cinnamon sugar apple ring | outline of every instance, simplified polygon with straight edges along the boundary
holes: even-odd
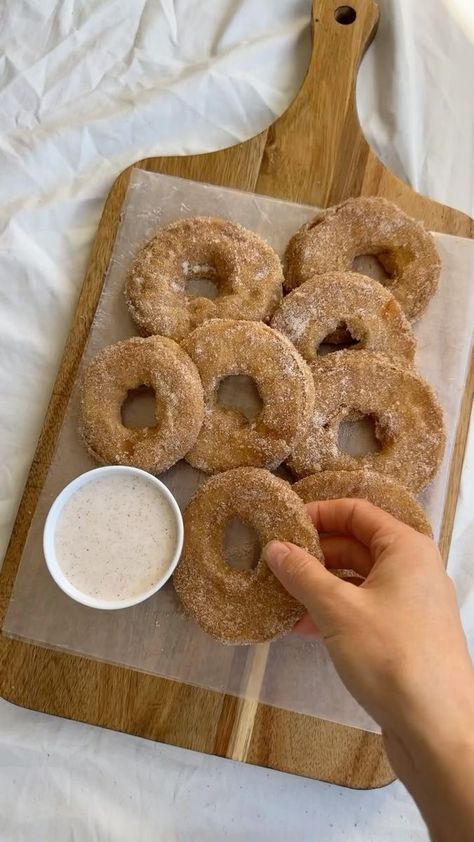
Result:
[[[97,462],[135,466],[154,473],[164,471],[184,456],[196,440],[203,418],[203,391],[196,366],[178,344],[168,338],[155,336],[146,339],[134,337],[106,347],[95,356],[85,371],[81,386],[81,432],[89,452]],[[121,409],[129,391],[137,389],[142,385],[155,390],[155,411],[157,427],[129,428],[122,423]]]
[[[389,276],[384,285],[392,292],[409,320],[417,319],[424,311],[437,287],[440,274],[441,263],[433,238],[421,222],[410,217],[394,204],[380,197],[361,197],[350,199],[324,212],[301,228],[290,240],[286,253],[286,289],[293,289],[317,274],[350,270],[356,257],[369,254],[375,255]]]
[[[216,318],[269,320],[282,297],[283,274],[279,257],[269,244],[252,231],[228,220],[206,217],[196,217],[180,220],[160,229],[157,233],[139,252],[130,271],[125,291],[128,308],[141,335],[161,334],[179,341],[205,320]],[[216,298],[211,299],[201,296],[193,297],[186,291],[186,284],[191,278],[204,278],[215,283],[219,292]]]
[[[389,476],[367,469],[344,471],[321,471],[311,475],[295,483],[292,488],[302,499],[306,504],[315,501],[349,498],[365,499],[421,533],[432,537],[432,528],[422,507],[409,491]]]
[[[358,340],[352,351],[362,349],[380,352],[390,358],[406,365],[413,362],[416,343],[411,327],[392,294],[373,279],[353,272],[341,273],[335,272],[313,277],[284,298],[272,319],[271,326],[287,336],[306,360],[310,362],[317,358],[317,349],[327,336],[335,330],[341,322],[346,324],[352,338]]]
[[[236,569],[225,561],[223,550],[226,525],[236,517],[255,528],[262,548],[273,539],[290,541],[305,548],[323,563],[323,559],[317,534],[302,501],[287,482],[262,469],[244,467],[231,470],[212,477],[198,489],[184,513],[185,536],[183,553],[173,578],[174,586],[186,612],[196,620],[204,631],[226,644],[250,644],[271,640],[289,631],[305,613],[305,608],[288,594],[268,568],[261,554],[255,569],[249,570]]]
[[[208,473],[213,473],[244,465],[271,468],[276,468],[289,454],[297,437],[301,435],[308,423],[314,404],[314,387],[311,373],[307,365],[287,338],[260,322],[225,320],[213,320],[200,326],[183,341],[183,347],[197,366],[203,384],[205,408],[204,420],[196,442],[185,458],[190,464]],[[239,410],[219,404],[217,390],[222,380],[232,375],[248,375],[256,384],[263,406],[257,417],[250,422]]]
[[[434,477],[442,459],[445,443],[445,435],[442,410],[432,389],[421,377],[390,362],[382,355],[364,351],[353,353],[345,351],[323,357],[311,365],[315,387],[315,409],[305,434],[297,441],[287,465],[298,478],[323,470],[353,470],[359,468],[370,468],[389,475],[414,492],[421,491]],[[338,445],[339,426],[344,420],[367,415],[374,420],[376,436],[381,444],[381,451],[357,456],[341,451]]]

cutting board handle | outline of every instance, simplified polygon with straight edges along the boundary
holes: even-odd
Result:
[[[356,83],[359,66],[365,52],[376,32],[379,16],[378,5],[372,0],[351,0],[350,5],[340,5],[339,0],[312,0],[313,36],[312,54],[306,77],[300,90],[288,109],[268,130],[259,175],[254,188],[258,192],[324,207],[335,204],[351,196],[380,195],[392,200],[411,215],[425,221],[431,229],[466,236],[474,236],[474,225],[469,217],[419,194],[393,174],[380,160],[365,139],[358,118],[356,104]]]
[[[307,73],[300,90],[286,112],[267,129],[247,141],[225,149],[193,156],[150,158],[135,163],[143,168],[242,189],[325,208],[352,196],[380,195],[395,202],[409,214],[422,220],[433,230],[473,237],[474,231],[473,220],[460,212],[420,195],[391,172],[374,153],[364,136],[358,120],[355,95],[358,69],[364,53],[376,32],[379,16],[378,5],[372,0],[350,0],[350,5],[341,5],[339,0],[313,0],[312,11],[313,46]],[[123,198],[129,175],[130,169],[121,174],[109,197],[104,216],[104,223]]]
[[[293,195],[302,201],[321,206],[330,205],[350,195],[359,195],[362,191],[362,182],[370,149],[362,133],[357,115],[355,96],[357,73],[362,58],[376,31],[379,15],[377,5],[371,0],[352,0],[350,5],[342,5],[336,0],[313,0],[312,16],[313,42],[311,58],[306,77],[298,94],[288,109],[269,129],[257,191],[275,193],[275,189],[283,196]]]

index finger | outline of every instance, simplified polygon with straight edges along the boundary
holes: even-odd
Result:
[[[370,549],[375,539],[391,536],[395,533],[399,534],[401,529],[408,528],[390,514],[375,506],[367,500],[351,498],[346,499],[317,501],[306,504],[306,508],[318,532],[352,536]]]

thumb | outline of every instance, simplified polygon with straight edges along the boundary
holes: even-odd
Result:
[[[345,583],[326,570],[323,564],[303,549],[289,542],[272,541],[263,548],[263,556],[269,568],[287,591],[306,607],[308,611],[324,633],[324,626],[333,619]]]

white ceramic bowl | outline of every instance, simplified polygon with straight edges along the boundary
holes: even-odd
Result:
[[[58,586],[69,596],[78,602],[90,607],[108,610],[112,610],[130,607],[147,599],[158,591],[168,581],[175,569],[179,560],[183,546],[184,530],[182,515],[175,498],[164,484],[154,476],[140,469],[126,466],[106,466],[91,470],[79,476],[65,487],[55,500],[50,509],[46,519],[43,536],[43,547],[46,563],[50,573]],[[94,597],[81,591],[71,583],[59,565],[55,550],[55,532],[59,517],[65,504],[83,485],[96,479],[111,474],[132,474],[145,480],[159,489],[168,502],[175,518],[177,539],[175,549],[165,574],[149,589],[130,598],[119,600],[108,600]]]

